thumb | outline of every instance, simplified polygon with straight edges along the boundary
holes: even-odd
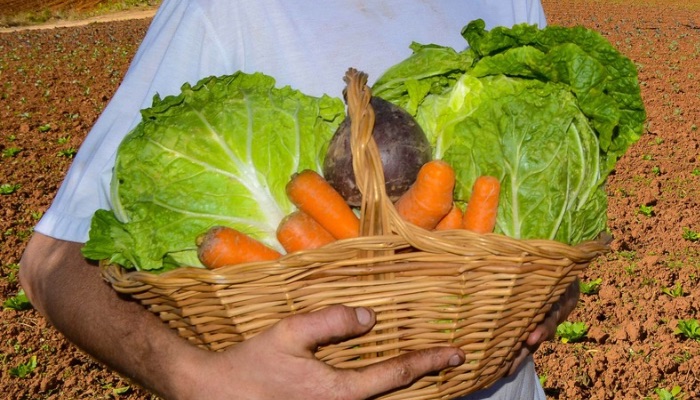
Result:
[[[282,350],[290,354],[301,356],[313,356],[318,347],[330,344],[334,344],[369,332],[375,323],[375,314],[371,309],[363,307],[354,308],[340,305],[335,305],[314,312],[296,315],[283,319],[273,326],[271,334],[282,336],[279,342],[288,344]],[[301,350],[305,354],[298,354]]]
[[[345,375],[351,386],[357,389],[359,398],[369,398],[382,393],[408,386],[425,375],[451,367],[456,367],[462,364],[465,359],[464,353],[460,348],[443,346],[408,352],[399,356],[355,370],[338,370]]]
[[[280,350],[288,354],[308,358],[315,358],[314,354],[319,346],[336,343],[365,334],[374,326],[377,318],[371,309],[363,307],[352,308],[347,306],[337,305],[310,313],[297,315],[283,319],[263,334],[279,335],[276,339]],[[409,352],[359,369],[334,369],[337,374],[337,382],[343,382],[344,387],[352,388],[353,398],[367,398],[408,385],[426,374],[462,364],[465,358],[463,351],[458,348],[444,346]]]

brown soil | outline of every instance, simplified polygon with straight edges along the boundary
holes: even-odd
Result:
[[[45,9],[57,11],[84,11],[93,9],[97,7],[101,4],[107,3],[110,1],[100,0],[0,0],[0,15],[11,15],[23,12],[33,12],[45,10]]]
[[[700,305],[700,242],[689,237],[688,232],[700,232],[700,131],[700,3],[696,1],[665,0],[571,1],[544,0],[550,24],[570,25],[581,24],[599,31],[637,64],[648,115],[648,131],[620,161],[608,184],[610,229],[614,237],[612,253],[592,264],[582,277],[583,281],[602,279],[600,292],[584,296],[569,320],[586,322],[590,328],[586,340],[574,343],[548,342],[537,355],[536,362],[550,399],[620,399],[661,398],[654,390],[680,386],[685,399],[700,399],[700,342],[673,333],[680,319],[696,318]],[[18,293],[17,264],[35,222],[50,203],[75,151],[115,90],[147,28],[148,19],[94,24],[78,27],[0,33],[0,168],[0,184],[19,185],[13,193],[0,195],[0,299],[4,300]],[[71,399],[102,398],[147,399],[151,396],[108,370],[72,346],[34,310],[0,312],[0,384],[7,399]],[[23,379],[10,372],[31,359],[34,355],[38,366]],[[680,284],[684,295],[675,297],[663,292]],[[651,217],[640,213],[640,205],[654,209]],[[2,7],[21,2],[1,1]]]
[[[104,22],[152,18],[161,0],[150,0],[131,5],[115,0],[54,0],[50,1],[36,0],[0,0],[0,33],[7,33],[29,29],[50,29],[62,27],[72,27],[84,25],[96,22]]]
[[[9,27],[0,27],[0,33],[10,33],[19,31],[34,30],[42,30],[73,27],[88,25],[94,23],[124,21],[126,20],[131,21],[141,19],[151,19],[157,10],[157,7],[141,8],[115,12],[76,19],[64,20],[52,20],[48,22],[40,24]]]

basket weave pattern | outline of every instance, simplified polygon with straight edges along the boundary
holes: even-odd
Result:
[[[371,307],[376,313],[377,324],[368,335],[318,349],[317,357],[331,365],[341,368],[363,367],[408,351],[448,345],[461,347],[467,356],[465,364],[421,379],[407,388],[384,395],[381,399],[440,399],[461,396],[490,385],[505,374],[528,335],[591,260],[607,250],[606,243],[593,241],[571,246],[548,240],[518,240],[495,234],[477,234],[466,230],[428,231],[403,222],[386,196],[380,156],[371,134],[374,120],[365,74],[350,69],[346,75],[348,112],[351,119],[353,160],[357,184],[363,194],[360,237],[338,241],[318,249],[287,254],[278,260],[229,266],[214,270],[183,268],[157,275],[139,271],[128,271],[107,262],[102,263],[102,275],[118,291],[138,300],[191,343],[210,350],[219,351],[253,336],[285,317],[338,304]]]

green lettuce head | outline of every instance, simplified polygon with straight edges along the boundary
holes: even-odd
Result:
[[[89,240],[83,248],[83,254],[90,259],[107,259],[129,268],[160,271],[182,266],[202,267],[196,255],[195,238],[212,226],[223,225],[233,227],[281,251],[275,235],[278,224],[294,208],[285,195],[285,187],[293,173],[306,169],[320,170],[328,141],[344,116],[344,104],[340,99],[328,97],[311,97],[289,87],[276,88],[274,78],[258,73],[239,73],[227,76],[205,78],[193,86],[185,84],[180,95],[154,99],[152,107],[142,111],[142,122],[126,136],[118,149],[111,188],[112,211],[100,210],[94,215]]]
[[[486,31],[484,21],[476,20],[466,26],[462,33],[470,47],[461,53],[447,47],[413,44],[413,55],[391,68],[375,83],[372,93],[402,106],[412,112],[429,137],[434,149],[434,156],[450,163],[457,173],[456,198],[464,202],[468,201],[473,183],[479,175],[491,175],[499,178],[502,184],[496,231],[514,238],[552,239],[571,244],[593,239],[606,228],[607,201],[604,184],[619,158],[642,135],[646,117],[634,63],[618,52],[598,33],[581,27],[569,28],[552,26],[542,29],[526,24]]]

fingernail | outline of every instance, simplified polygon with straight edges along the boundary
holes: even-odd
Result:
[[[367,325],[369,324],[371,320],[371,316],[370,311],[363,307],[357,307],[356,309],[355,307],[356,316],[359,323],[363,325]]]
[[[458,355],[453,355],[449,360],[448,362],[449,366],[455,367],[460,365],[462,364],[462,360],[460,356]]]

